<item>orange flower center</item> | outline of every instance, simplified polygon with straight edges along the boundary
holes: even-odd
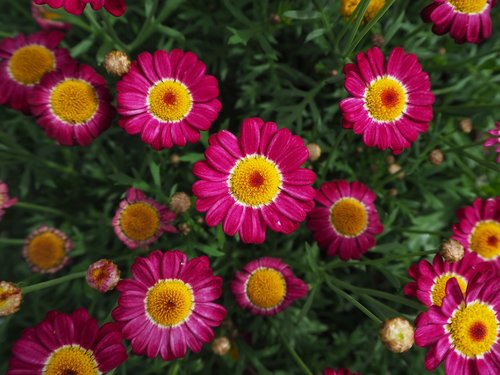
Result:
[[[371,117],[380,122],[390,122],[398,120],[402,115],[406,108],[407,97],[406,90],[402,84],[397,80],[389,76],[386,76],[375,79],[367,88],[365,94],[365,107],[371,115]]]
[[[487,0],[448,0],[449,3],[457,12],[467,14],[476,14],[481,13],[486,8],[487,4]]]
[[[44,74],[54,70],[56,65],[55,55],[47,47],[35,44],[31,45],[23,46],[15,51],[8,62],[8,69],[13,79],[20,84],[28,86],[32,86],[39,83]]]
[[[483,258],[488,260],[496,258],[500,255],[500,222],[493,220],[479,221],[474,228],[470,237],[470,249]]]
[[[43,370],[43,375],[99,375],[98,364],[91,350],[82,348],[78,345],[66,345],[53,352],[47,361]]]
[[[160,81],[151,88],[148,95],[148,103],[150,112],[159,119],[166,122],[178,122],[182,120],[190,113],[192,106],[192,97],[190,92],[184,84],[178,81],[170,80]]]
[[[95,88],[86,81],[78,79],[67,79],[55,86],[50,95],[50,105],[52,110],[57,117],[63,121],[71,125],[80,125],[85,123],[93,117],[97,111],[99,102]]]
[[[330,211],[330,221],[335,231],[344,236],[349,237],[355,237],[360,235],[366,230],[368,222],[368,213],[366,207],[357,199],[349,197],[350,198],[343,198],[334,203]]]
[[[262,267],[254,271],[250,276],[247,282],[246,289],[247,296],[253,305],[263,309],[269,309],[277,306],[284,300],[286,293],[286,282],[281,272],[271,268]]]
[[[134,203],[129,205],[121,212],[120,217],[119,225],[123,233],[130,239],[134,241],[144,241],[154,237],[160,226],[160,216],[158,210],[149,204],[142,202]]]
[[[440,306],[442,305],[442,301],[446,294],[446,285],[448,281],[453,278],[457,279],[459,286],[464,295],[467,287],[467,281],[461,276],[457,274],[449,272],[451,273],[446,273],[439,276],[434,280],[433,286],[431,290],[431,298],[433,305]]]
[[[27,247],[27,257],[31,264],[42,270],[50,270],[59,266],[66,259],[65,239],[57,234],[50,231],[40,233],[31,239]]]

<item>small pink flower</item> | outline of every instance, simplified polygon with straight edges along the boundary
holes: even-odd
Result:
[[[495,152],[496,150],[497,156],[497,163],[500,163],[500,122],[496,122],[495,127],[495,128],[488,131],[488,133],[493,137],[485,141],[484,146],[485,147],[496,147]]]
[[[10,198],[8,192],[8,186],[4,182],[0,181],[0,221],[5,213],[5,209],[9,208],[14,205],[15,205],[18,200],[17,198]]]
[[[316,176],[311,170],[299,167],[308,159],[308,152],[303,140],[286,129],[279,129],[274,122],[265,122],[260,117],[243,120],[239,139],[230,132],[223,130],[211,136],[209,140],[209,146],[205,152],[206,161],[195,162],[193,174],[200,179],[193,184],[193,193],[197,198],[196,209],[201,212],[206,212],[206,223],[210,226],[215,226],[222,222],[223,231],[231,237],[238,232],[243,243],[262,243],[265,239],[268,225],[274,231],[286,234],[292,233],[306,217],[307,212],[313,208],[315,191],[311,186]]]
[[[122,325],[124,337],[131,341],[132,351],[136,354],[153,358],[160,356],[166,361],[184,357],[188,348],[195,352],[200,352],[203,343],[210,343],[214,337],[213,327],[220,326],[226,315],[225,308],[213,302],[221,296],[222,278],[213,275],[208,258],[203,256],[188,260],[186,255],[178,250],[164,252],[157,250],[145,258],[137,258],[132,266],[132,279],[122,279],[116,288],[121,294],[118,300],[118,305],[112,312],[113,318]]]
[[[432,31],[439,36],[449,32],[453,39],[458,43],[479,43],[489,38],[492,32],[492,23],[490,13],[491,9],[495,4],[495,0],[435,0],[422,11],[422,17],[425,22],[433,23]]]
[[[253,315],[274,315],[284,310],[295,300],[305,297],[308,291],[308,287],[306,283],[295,276],[287,264],[276,258],[267,257],[263,257],[250,262],[244,267],[242,272],[237,272],[235,277],[231,284],[231,290],[239,306],[250,311]]]
[[[171,212],[166,206],[160,204],[154,200],[145,196],[143,192],[134,188],[129,188],[126,194],[126,199],[121,201],[112,222],[116,234],[121,241],[128,247],[132,249],[139,247],[145,247],[154,242],[164,233],[176,233],[177,229],[172,224],[176,217],[175,213]]]
[[[313,232],[313,236],[321,248],[326,249],[328,256],[340,255],[341,260],[358,259],[367,251],[375,245],[375,235],[382,233],[383,229],[374,202],[376,198],[374,193],[366,186],[359,182],[349,183],[343,180],[323,183],[315,198],[318,206],[309,213],[308,224],[309,229]]]
[[[95,72],[93,68],[87,65],[73,63],[66,65],[57,71],[46,74],[38,85],[33,91],[29,99],[31,110],[37,121],[49,137],[56,140],[62,145],[71,146],[76,145],[85,146],[89,144],[111,125],[115,112],[111,103],[112,99],[108,89],[107,84],[103,77]]]
[[[93,10],[98,10],[104,7],[108,12],[114,16],[119,17],[125,12],[126,8],[125,1],[123,0],[33,0],[34,4],[39,4],[37,5],[46,4],[53,8],[59,8],[64,7],[65,11],[72,14],[80,16],[89,2]]]
[[[35,87],[47,73],[60,69],[66,64],[72,61],[71,57],[66,49],[56,48],[64,37],[64,33],[57,31],[50,32],[39,32],[27,35],[21,34],[13,38],[5,38],[0,40],[0,87],[2,87],[2,93],[0,96],[0,104],[5,105],[27,114],[31,113],[28,101],[32,94]]]
[[[200,138],[200,131],[208,131],[222,107],[218,99],[219,92],[217,79],[213,76],[206,74],[205,64],[193,53],[175,49],[168,53],[162,50],[156,51],[153,55],[147,52],[141,53],[128,71],[117,85],[117,94],[118,112],[120,116],[119,125],[129,134],[141,134],[142,141],[152,146],[154,150],[159,150],[198,142]]]
[[[63,18],[58,14],[49,10],[51,9],[44,5],[37,5],[32,2],[31,8],[31,12],[34,19],[41,29],[47,31],[60,31],[64,32],[70,30],[71,25],[60,20]]]
[[[50,311],[42,322],[32,328],[25,329],[19,341],[18,339],[12,349],[12,355],[6,375],[28,374],[33,375],[60,374],[100,374],[108,372],[117,367],[127,359],[127,353],[122,341],[122,335],[117,324],[106,322],[100,329],[96,321],[85,309],[81,308],[70,314],[65,314],[54,311]]]
[[[88,285],[93,288],[97,290],[101,293],[105,293],[114,289],[118,283],[120,279],[120,271],[117,265],[111,261],[106,259],[102,259],[95,262],[90,265],[87,270],[86,280]]]
[[[453,226],[453,230],[454,234],[452,238],[460,242],[465,249],[465,251],[470,253],[480,261],[484,261],[491,262],[496,268],[500,270],[500,197],[485,199],[477,198],[472,205],[458,210],[457,215],[459,222]]]
[[[367,146],[382,149],[390,149],[396,154],[409,147],[412,142],[416,141],[420,133],[426,132],[433,117],[433,110],[434,96],[431,91],[429,75],[423,72],[416,55],[407,53],[401,48],[394,48],[386,61],[384,56],[378,46],[370,49],[365,53],[361,52],[356,57],[356,64],[348,64],[344,66],[345,82],[345,89],[349,92],[350,97],[342,100],[340,106],[343,116],[343,127],[363,135],[363,141]]]
[[[415,342],[419,346],[428,348],[425,358],[425,368],[430,371],[438,367],[441,362],[445,362],[445,374],[451,374],[475,375],[482,374],[498,374],[500,369],[500,331],[499,327],[500,311],[500,290],[498,286],[500,282],[500,278],[493,273],[487,273],[477,272],[471,279],[464,294],[456,278],[452,278],[447,282],[445,296],[441,306],[431,306],[428,311],[420,314],[416,320]]]
[[[349,369],[341,368],[335,371],[334,369],[328,368],[324,370],[324,374],[322,375],[362,375],[358,372],[352,373]]]

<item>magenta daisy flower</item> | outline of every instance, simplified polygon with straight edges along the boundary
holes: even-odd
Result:
[[[288,129],[278,129],[275,123],[262,121],[259,117],[243,120],[239,141],[231,132],[223,130],[211,136],[209,140],[209,146],[205,153],[206,161],[197,162],[193,169],[194,175],[200,179],[193,186],[193,193],[197,198],[196,207],[199,212],[207,212],[206,221],[209,226],[215,226],[222,222],[224,232],[231,236],[238,233],[244,243],[262,243],[265,239],[267,225],[276,232],[288,234],[294,231],[306,217],[306,213],[314,207],[315,190],[310,186],[316,178],[313,171],[299,167],[308,159],[308,152],[301,137],[293,135]]]
[[[295,300],[305,297],[308,291],[308,287],[306,283],[295,276],[287,264],[276,258],[267,257],[263,257],[250,262],[245,265],[242,272],[237,272],[234,279],[231,284],[231,289],[239,306],[250,311],[253,315],[264,315],[268,316],[277,314],[285,309]]]
[[[457,215],[460,223],[453,225],[453,230],[454,234],[452,238],[460,242],[464,247],[466,251],[471,253],[480,260],[491,262],[500,270],[500,197],[484,200],[477,198],[472,205],[458,210]]]
[[[65,11],[72,14],[77,15],[81,15],[85,8],[89,2],[93,10],[98,10],[104,7],[108,12],[114,16],[119,17],[125,12],[126,8],[125,1],[123,0],[33,0],[34,3],[39,5],[46,4],[53,8],[59,8],[64,7]]]
[[[359,182],[350,183],[343,180],[322,183],[315,199],[319,205],[308,214],[308,227],[313,232],[313,236],[321,248],[326,249],[328,256],[339,255],[342,260],[357,259],[376,244],[375,235],[382,233],[384,228],[380,221],[374,202],[376,198],[374,193],[366,186]]]
[[[55,273],[64,267],[69,261],[67,254],[72,250],[73,246],[72,242],[65,233],[57,229],[44,225],[33,231],[26,239],[23,248],[23,255],[33,272],[46,273]]]
[[[167,207],[160,204],[154,200],[145,196],[143,192],[135,188],[131,188],[127,191],[125,200],[121,201],[112,222],[116,234],[121,241],[128,247],[132,249],[139,247],[143,248],[154,242],[164,233],[176,233],[177,229],[172,224],[176,217],[175,213],[171,212]]]
[[[495,0],[435,0],[422,11],[422,17],[425,22],[433,23],[433,32],[438,35],[442,35],[449,32],[458,44],[466,42],[473,43],[479,43],[490,37],[492,30],[492,23],[490,13],[491,9],[495,4]]]
[[[444,360],[446,374],[460,374],[464,375],[487,374],[498,374],[500,367],[500,329],[499,325],[500,313],[500,291],[498,287],[500,279],[492,274],[486,280],[479,272],[471,278],[464,296],[456,278],[450,279],[446,286],[446,294],[443,300],[442,306],[431,306],[427,312],[422,313],[417,317],[416,324],[415,341],[418,346],[429,348],[425,358],[425,366],[429,371],[434,369]]]
[[[496,146],[497,159],[497,163],[500,163],[500,122],[496,122],[495,127],[495,129],[492,129],[487,132],[493,137],[484,142],[484,146],[487,147],[491,147]]]
[[[341,100],[340,107],[343,113],[343,127],[354,130],[355,134],[363,134],[363,141],[367,146],[382,149],[391,149],[395,154],[399,153],[417,139],[419,134],[427,131],[429,124],[433,117],[432,106],[435,98],[430,89],[430,80],[428,74],[423,72],[415,54],[406,54],[402,48],[396,48],[392,50],[386,62],[381,50],[376,47],[370,49],[365,53],[361,52],[356,57],[356,64],[348,64],[344,67],[345,81],[345,87],[351,97]]]
[[[207,131],[218,116],[222,106],[217,98],[219,94],[218,83],[217,79],[213,76],[205,74],[205,64],[193,53],[176,49],[169,52],[159,50],[152,55],[147,52],[141,53],[128,72],[117,85],[117,95],[118,111],[120,115],[119,125],[129,134],[141,134],[142,141],[150,145],[156,150],[198,142],[200,138],[200,131]]]
[[[31,5],[31,12],[34,19],[38,25],[42,30],[50,31],[54,30],[63,32],[68,31],[71,27],[71,25],[62,21],[62,16],[50,10],[52,9],[44,5],[37,5],[33,3]]]
[[[456,278],[461,289],[464,293],[470,280],[476,269],[475,266],[478,262],[476,257],[466,253],[463,259],[455,263],[446,263],[438,253],[434,258],[432,265],[425,259],[412,265],[408,270],[409,276],[415,280],[405,285],[404,289],[404,293],[420,300],[425,306],[429,307],[433,305],[441,307],[445,292],[446,285],[449,279]]]
[[[64,37],[64,33],[53,31],[51,32],[40,32],[27,35],[20,34],[13,38],[5,38],[0,41],[0,87],[2,87],[2,95],[0,95],[0,104],[5,105],[30,115],[30,108],[28,99],[31,95],[34,88],[41,80],[46,73],[59,69],[66,64],[72,61],[68,51],[57,47],[60,42]]]
[[[26,329],[19,340],[14,344],[8,370],[6,375],[54,375],[71,374],[100,375],[117,367],[127,359],[126,350],[122,342],[122,335],[117,325],[113,323],[106,323],[100,329],[95,319],[82,307],[71,314],[65,314],[54,311],[49,312],[44,320],[35,327]]]
[[[324,370],[324,374],[322,375],[362,375],[358,372],[354,372],[356,373],[351,372],[349,369],[341,368],[337,370],[331,369],[332,368],[328,368]]]
[[[218,327],[226,316],[225,308],[212,302],[221,296],[222,278],[213,275],[208,258],[203,256],[188,260],[186,255],[178,250],[163,252],[156,250],[146,258],[137,258],[132,266],[132,278],[121,280],[116,289],[121,293],[117,306],[112,313],[113,318],[122,325],[124,337],[130,341],[134,353],[152,358],[160,355],[164,361],[184,357],[188,348],[195,352],[200,352],[203,343],[213,341],[214,333],[211,327]]]
[[[17,198],[10,198],[8,192],[8,186],[4,182],[0,181],[0,220],[1,220],[4,214],[6,209],[12,206],[17,202]]]
[[[120,271],[117,265],[113,262],[109,260],[105,259],[100,259],[89,266],[87,270],[86,279],[87,283],[91,288],[95,289],[101,293],[105,293],[114,289],[118,283],[120,279]]]
[[[105,130],[110,126],[115,113],[114,109],[111,103],[112,98],[103,77],[95,72],[93,68],[87,65],[72,63],[65,66],[59,70],[45,75],[38,86],[34,89],[29,99],[31,110],[38,123],[50,138],[57,140],[60,144],[69,146],[76,145],[87,146]]]

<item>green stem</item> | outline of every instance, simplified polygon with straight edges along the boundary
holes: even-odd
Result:
[[[336,268],[340,268],[346,266],[372,265],[382,264],[391,261],[395,260],[411,258],[417,256],[419,257],[431,254],[434,254],[438,251],[434,249],[435,250],[427,250],[418,252],[403,254],[385,256],[379,259],[369,259],[358,261],[333,263],[326,266],[324,269],[328,270]]]
[[[81,278],[85,276],[87,272],[85,271],[75,273],[71,274],[54,279],[43,282],[28,286],[22,288],[22,294],[24,295],[33,292],[37,291],[57,285],[64,283],[71,280]]]
[[[24,240],[22,239],[16,239],[0,238],[0,244],[11,245],[20,245],[24,244]]]
[[[362,22],[367,9],[370,2],[370,0],[362,0],[356,7],[354,12],[349,19],[349,23],[354,21],[354,25],[352,30],[349,36],[348,42],[346,43],[346,47],[343,54],[344,58],[349,56],[344,52],[352,50],[351,47],[353,43],[360,26]]]
[[[424,230],[407,228],[395,227],[391,228],[391,230],[393,230],[398,231],[404,233],[423,234],[427,234],[432,235],[445,237],[449,236],[449,232],[441,231]]]
[[[335,292],[350,302],[367,316],[371,319],[378,324],[382,324],[382,320],[379,318],[368,309],[362,304],[349,294],[332,283],[330,279],[326,279],[326,282],[329,287]]]
[[[66,216],[67,215],[63,212],[57,209],[51,208],[53,207],[48,207],[36,204],[26,202],[22,202],[18,201],[15,205],[16,208],[23,208],[25,209],[37,211],[49,213],[62,216]]]
[[[333,53],[335,49],[336,43],[335,37],[332,31],[332,28],[324,12],[324,7],[322,7],[318,0],[313,0],[314,5],[319,13],[321,14],[321,20],[326,33],[327,37],[332,45],[331,52]]]
[[[169,369],[168,374],[169,375],[176,375],[178,373],[180,366],[180,362],[181,361],[177,360],[173,362]]]
[[[313,375],[313,373],[294,349],[288,342],[281,332],[275,324],[274,321],[270,320],[271,323],[276,333],[277,333],[281,340],[283,344],[294,359],[298,366],[303,370],[304,374],[309,375]]]
[[[152,31],[156,28],[157,23],[152,21],[154,17],[158,6],[158,0],[153,0],[153,4],[151,10],[148,15],[140,30],[137,34],[137,36],[134,41],[133,41],[127,45],[127,49],[131,52],[136,48],[142,44],[150,36]],[[164,2],[168,4],[168,1]]]

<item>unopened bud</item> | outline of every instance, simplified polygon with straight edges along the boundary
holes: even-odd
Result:
[[[333,69],[330,71],[330,75],[333,77],[339,76],[338,75],[339,73],[337,69]]]
[[[213,352],[217,355],[222,356],[226,354],[230,351],[231,347],[231,345],[230,340],[226,337],[222,336],[215,339],[212,343],[212,348]]]
[[[108,53],[105,57],[103,65],[107,72],[117,76],[121,76],[125,74],[129,71],[131,64],[128,55],[124,52],[115,50]]]
[[[315,143],[309,143],[307,146],[307,147],[309,154],[309,161],[313,162],[319,159],[321,155],[321,149],[319,145]]]
[[[401,317],[398,317],[390,319],[386,319],[381,326],[379,333],[380,338],[386,347],[391,351],[397,353],[402,353],[407,351],[414,345],[414,329],[409,321]]]
[[[465,118],[460,121],[460,124],[459,124],[462,131],[467,134],[471,133],[473,129],[473,125],[471,119],[469,118]]]
[[[438,54],[442,56],[446,54],[446,49],[444,47],[440,47],[438,50]]]
[[[117,265],[111,261],[106,259],[102,259],[91,264],[88,268],[86,276],[86,280],[88,285],[92,288],[97,290],[101,293],[105,293],[114,289],[118,283],[120,279],[120,271]]]
[[[464,248],[460,242],[456,240],[452,239],[448,239],[442,243],[439,251],[441,255],[447,262],[452,263],[460,261],[464,256]]]
[[[398,194],[398,190],[395,188],[391,188],[389,191],[389,196],[394,197],[396,197]]]
[[[183,192],[176,192],[171,198],[170,207],[173,212],[177,214],[181,214],[186,212],[190,209],[191,205],[191,200],[189,196],[185,193]]]
[[[272,14],[270,17],[270,22],[275,25],[280,23],[281,21],[281,19],[279,15],[277,14]]]
[[[181,223],[178,225],[178,229],[179,231],[182,235],[186,235],[190,233],[191,229],[187,223]]]
[[[176,154],[172,154],[170,157],[170,162],[171,162],[173,166],[178,166],[180,162],[180,156]]]
[[[402,179],[406,176],[405,175],[404,171],[402,171],[402,167],[398,164],[396,163],[394,163],[390,165],[389,164],[388,171],[391,175],[398,175],[396,176],[398,179]]]
[[[0,281],[0,316],[6,316],[11,315],[18,311],[21,305],[22,300],[22,296],[21,289],[17,287],[12,283],[4,281]]]
[[[443,152],[439,149],[434,149],[429,155],[429,160],[432,164],[437,165],[438,165],[442,164],[444,160],[444,156]]]
[[[372,45],[376,47],[381,47],[383,44],[384,46],[385,41],[384,37],[380,34],[374,34],[372,37]]]

